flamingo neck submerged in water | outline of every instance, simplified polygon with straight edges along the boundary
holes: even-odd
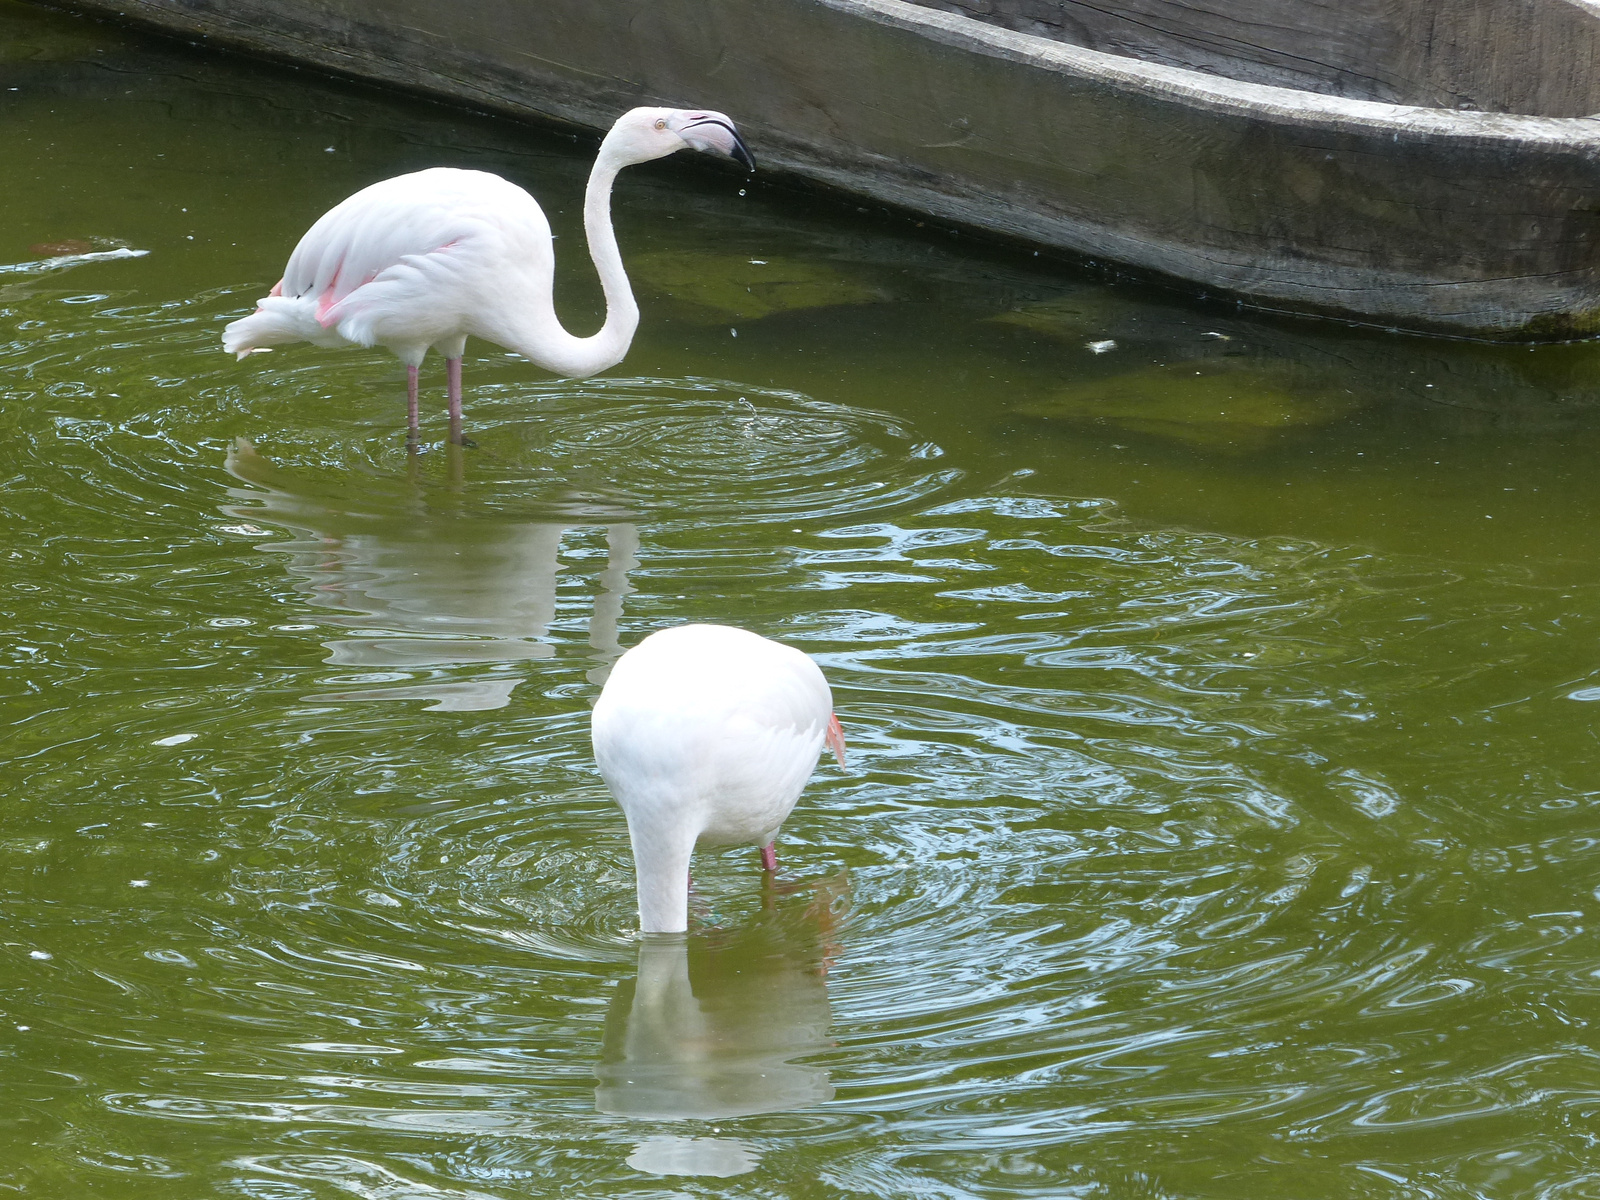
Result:
[[[591,717],[593,745],[601,773],[626,816],[634,858],[640,927],[645,933],[686,931],[690,860],[697,845],[751,844],[759,847],[765,869],[776,869],[774,838],[795,804],[826,743],[843,763],[844,744],[826,680],[810,658],[798,651],[743,630],[713,625],[687,625],[655,633],[618,660]]]

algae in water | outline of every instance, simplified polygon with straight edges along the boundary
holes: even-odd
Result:
[[[1014,410],[1024,416],[1086,424],[1101,424],[1212,448],[1255,449],[1283,432],[1325,425],[1346,416],[1360,406],[1359,398],[1307,379],[1304,369],[1288,361],[1242,357],[1188,359],[1076,384]]]
[[[882,292],[827,263],[780,257],[753,257],[748,255],[688,250],[662,250],[639,254],[629,260],[630,273],[650,290],[663,294],[705,319],[759,319],[776,313],[823,307],[875,303],[886,299]]]

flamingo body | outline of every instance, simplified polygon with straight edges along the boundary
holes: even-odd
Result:
[[[818,666],[800,651],[737,628],[699,623],[658,631],[622,656],[615,665],[592,715],[592,741],[600,772],[627,818],[635,861],[641,928],[647,932],[678,932],[687,928],[688,867],[695,845],[750,844],[761,847],[770,869],[772,842],[813,771],[824,743],[831,743],[843,763],[843,740],[832,712],[831,691]]]
[[[508,339],[504,312],[538,310],[542,283],[553,277],[554,261],[550,228],[541,207],[523,188],[486,171],[433,168],[377,182],[350,196],[321,217],[299,241],[273,294],[260,300],[256,312],[229,325],[224,347],[242,356],[259,347],[301,341],[327,346],[384,346],[409,365],[419,365],[430,347],[457,358],[468,335],[502,343]],[[560,369],[561,363],[539,362],[548,369]]]

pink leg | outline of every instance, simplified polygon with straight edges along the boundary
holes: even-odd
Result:
[[[462,361],[460,357],[446,359],[449,411],[450,441],[457,444],[462,444]]]
[[[777,869],[777,862],[774,844],[769,844],[760,848],[761,859],[764,872],[775,873]]]
[[[408,440],[414,442],[419,439],[419,407],[418,403],[419,381],[419,368],[415,366],[407,366],[408,388]]]

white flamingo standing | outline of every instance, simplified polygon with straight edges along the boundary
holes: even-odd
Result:
[[[640,923],[643,932],[685,932],[690,861],[696,845],[758,845],[766,871],[777,869],[773,841],[815,767],[825,742],[844,766],[844,737],[832,707],[831,690],[817,665],[802,652],[739,628],[693,623],[656,632],[618,659],[592,712],[592,743],[601,774],[627,818],[634,858]]]
[[[290,258],[283,277],[252,314],[232,322],[224,330],[223,347],[241,358],[257,349],[303,341],[325,346],[382,345],[406,363],[408,371],[408,429],[414,440],[418,431],[418,370],[429,348],[436,349],[446,358],[451,441],[461,441],[461,358],[469,335],[500,345],[561,376],[587,377],[622,361],[637,327],[639,313],[620,256],[610,216],[610,193],[619,170],[688,148],[724,154],[753,169],[753,160],[729,118],[717,112],[637,107],[619,118],[602,142],[589,177],[584,207],[585,232],[608,308],[602,329],[589,337],[577,337],[564,330],[553,307],[554,252],[549,224],[537,202],[522,188],[488,172],[437,167],[385,180],[351,195],[321,217],[301,239]]]

